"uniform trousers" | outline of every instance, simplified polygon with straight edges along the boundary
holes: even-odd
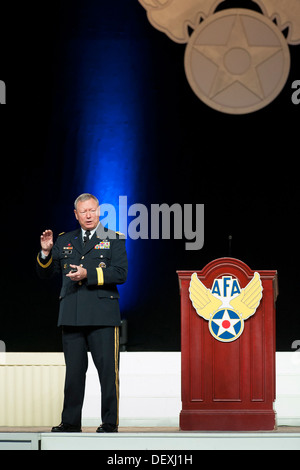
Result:
[[[85,326],[81,327],[71,326],[63,326],[62,333],[64,354],[66,366],[66,372],[64,394],[64,402],[62,416],[62,422],[66,424],[77,426],[81,426],[82,409],[84,397],[86,376],[88,365],[88,350],[90,351],[99,377],[101,389],[101,415],[102,423],[109,423],[114,425],[118,425],[119,413],[119,327],[103,326]]]

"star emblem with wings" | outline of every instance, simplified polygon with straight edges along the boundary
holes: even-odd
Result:
[[[231,342],[240,337],[244,330],[244,321],[255,314],[261,300],[263,290],[259,273],[255,272],[252,279],[245,288],[241,289],[238,280],[229,276],[224,276],[220,279],[215,279],[211,290],[206,288],[194,272],[191,278],[189,289],[190,298],[193,306],[196,310],[197,314],[209,322],[209,329],[213,337],[222,342]]]
[[[146,9],[148,19],[153,26],[177,43],[187,44],[184,61],[184,65],[187,79],[196,96],[207,105],[218,111],[229,114],[245,114],[255,112],[263,108],[276,99],[286,85],[290,70],[291,58],[288,46],[300,44],[300,0],[253,0],[253,8],[257,3],[262,13],[244,7],[244,1],[240,0],[240,8],[226,8],[226,0],[136,0]],[[281,33],[287,28],[287,37]]]

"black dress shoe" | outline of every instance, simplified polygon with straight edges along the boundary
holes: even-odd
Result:
[[[58,432],[56,433],[63,432],[81,432],[81,428],[80,426],[70,425],[65,423],[61,423],[61,424],[52,428],[51,432]]]
[[[118,432],[118,426],[111,424],[107,423],[103,423],[102,425],[97,428],[96,432],[99,433],[114,433]]]

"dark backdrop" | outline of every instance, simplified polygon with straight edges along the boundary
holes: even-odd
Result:
[[[265,109],[245,116],[231,116],[211,110],[195,96],[186,80],[183,64],[185,45],[176,44],[149,24],[146,13],[137,0],[53,0],[45,3],[33,2],[2,6],[0,79],[5,81],[7,89],[7,105],[0,108],[1,128],[2,195],[1,200],[1,274],[0,339],[6,343],[7,351],[61,351],[60,330],[56,327],[58,304],[59,280],[43,282],[36,278],[35,265],[40,233],[47,228],[52,228],[55,234],[74,229],[73,200],[83,191],[95,192],[100,200],[108,203],[120,195],[128,195],[128,203],[141,203],[148,207],[155,203],[205,204],[205,244],[200,251],[185,251],[184,240],[128,240],[130,267],[128,282],[122,289],[122,316],[128,320],[128,350],[180,350],[180,301],[176,269],[202,269],[210,260],[228,255],[228,236],[232,235],[232,255],[244,261],[253,269],[277,269],[279,274],[279,296],[277,304],[277,350],[289,351],[293,341],[299,338],[298,284],[300,280],[298,264],[298,207],[299,203],[298,146],[300,106],[292,105],[292,82],[300,78],[299,62],[300,46],[290,47],[292,58],[291,72],[285,88],[279,97]],[[243,2],[228,2],[224,6],[248,6]]]

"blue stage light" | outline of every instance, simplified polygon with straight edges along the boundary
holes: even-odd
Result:
[[[77,80],[77,103],[72,106],[77,107],[79,127],[77,137],[77,175],[76,179],[79,192],[89,192],[97,196],[101,204],[112,204],[116,210],[116,222],[112,219],[108,226],[114,230],[123,230],[119,224],[119,196],[127,196],[128,204],[133,204],[137,187],[136,169],[138,166],[136,161],[138,157],[137,142],[138,128],[140,124],[139,106],[139,99],[137,95],[137,86],[132,71],[132,51],[128,41],[122,40],[102,40],[86,41],[84,47],[80,52]],[[130,266],[129,279],[122,290],[121,307],[128,309],[130,305],[130,287],[133,283],[129,281],[132,268],[132,241],[128,239],[126,243]]]

